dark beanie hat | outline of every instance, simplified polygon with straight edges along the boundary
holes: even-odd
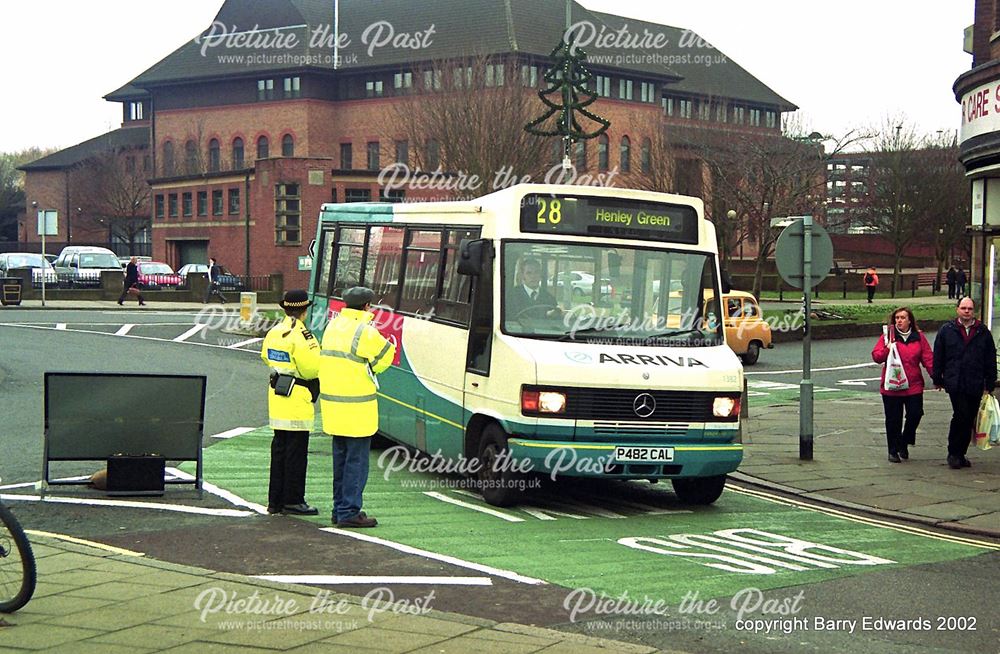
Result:
[[[346,290],[343,295],[346,306],[352,309],[361,309],[367,304],[371,303],[374,299],[375,295],[373,291],[367,287],[357,286]]]

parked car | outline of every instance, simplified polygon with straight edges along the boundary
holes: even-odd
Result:
[[[40,287],[44,278],[45,284],[55,286],[58,280],[54,267],[43,255],[36,253],[22,253],[0,253],[0,276],[8,276],[8,271],[27,268],[32,269],[32,285]]]
[[[732,291],[722,295],[722,308],[727,345],[742,359],[745,366],[757,363],[761,348],[773,348],[770,325],[764,320],[759,304],[752,294],[741,291]]]
[[[223,266],[219,281],[221,291],[242,291],[246,290],[246,286],[240,277],[231,273],[228,269]],[[201,264],[192,263],[183,265],[176,273],[183,279],[185,285],[189,273],[208,273],[208,264]]]
[[[122,268],[115,254],[107,248],[88,246],[68,246],[62,250],[54,265],[61,285],[83,287],[100,285],[101,272],[106,270],[122,273]]]
[[[568,283],[574,300],[579,301],[593,297],[593,288],[595,281],[595,275],[584,271],[564,271],[554,276],[550,284],[561,291]],[[606,300],[614,297],[615,291],[610,279],[602,278],[600,287],[601,299]]]
[[[180,275],[174,272],[170,266],[161,262],[145,261],[137,262],[138,279],[137,282],[139,289],[146,289],[155,290],[163,288],[171,288],[175,289],[182,285],[184,280]]]
[[[123,270],[130,261],[132,257],[130,256],[119,256],[118,260]],[[151,262],[152,258],[148,256],[135,256],[137,263],[142,262]]]

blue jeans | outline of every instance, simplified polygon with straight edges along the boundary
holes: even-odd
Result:
[[[362,496],[368,478],[371,437],[354,437],[332,436],[333,469],[334,522],[341,522],[356,516],[362,509]]]

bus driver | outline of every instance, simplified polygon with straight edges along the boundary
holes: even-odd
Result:
[[[541,288],[542,270],[541,263],[535,258],[525,258],[520,261],[518,268],[520,281],[512,286],[507,293],[507,316],[513,320],[519,320],[527,317],[532,318],[551,317],[561,315],[555,299],[551,294]]]

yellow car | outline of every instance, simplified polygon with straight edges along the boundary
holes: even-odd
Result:
[[[722,295],[722,309],[724,316],[725,336],[728,345],[742,360],[745,365],[752,365],[756,363],[762,348],[773,348],[770,325],[764,320],[760,307],[755,297],[750,293],[739,291],[731,291]]]

